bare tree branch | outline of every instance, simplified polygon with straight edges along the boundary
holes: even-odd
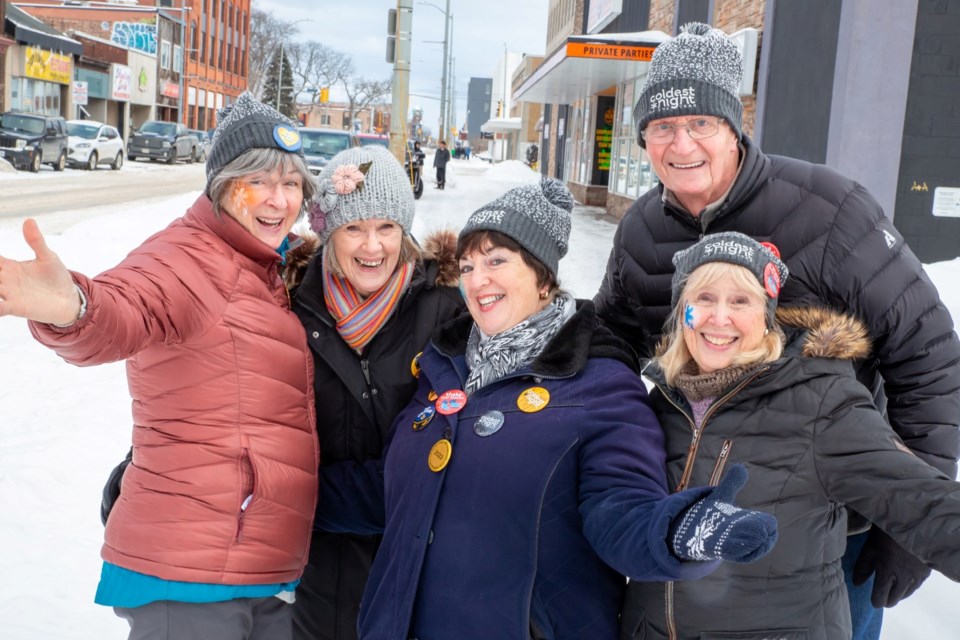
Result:
[[[352,123],[357,113],[369,106],[376,104],[383,104],[386,98],[392,94],[392,80],[372,80],[352,74],[340,80],[347,97],[349,118]]]
[[[289,44],[289,59],[294,70],[297,94],[301,93],[308,89],[317,89],[340,83],[346,77],[353,73],[352,60],[350,56],[335,50],[317,41]],[[312,92],[311,104],[316,104],[319,100],[319,92]]]
[[[261,99],[263,92],[263,82],[269,66],[276,59],[281,43],[299,31],[293,23],[276,18],[269,12],[254,8],[251,12],[249,51],[248,89],[255,96]]]

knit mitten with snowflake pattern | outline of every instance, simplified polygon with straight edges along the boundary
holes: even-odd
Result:
[[[739,508],[734,505],[735,496],[747,481],[747,469],[741,463],[731,467],[711,493],[691,505],[674,520],[670,529],[670,542],[675,555],[682,560],[704,561],[716,559],[739,563],[750,563],[766,555],[773,547],[777,539],[777,522],[771,514]]]

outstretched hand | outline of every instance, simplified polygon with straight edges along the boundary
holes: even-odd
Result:
[[[71,275],[59,258],[47,245],[35,220],[27,219],[23,225],[23,236],[35,255],[34,260],[18,261],[0,256],[0,316],[16,316],[43,323],[66,325],[77,320],[82,304]]]
[[[771,514],[739,508],[734,505],[736,495],[747,481],[747,470],[741,463],[731,467],[713,491],[687,508],[677,519],[671,528],[671,540],[674,553],[683,560],[707,561],[717,559],[740,563],[752,562],[766,555],[773,547],[777,539],[777,522]]]

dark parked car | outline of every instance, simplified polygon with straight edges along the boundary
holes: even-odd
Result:
[[[389,148],[389,137],[384,135],[374,134],[357,134],[358,140],[361,146],[374,145],[378,145]]]
[[[59,172],[65,168],[68,151],[67,130],[64,117],[16,112],[11,111],[0,115],[0,155],[18,168],[28,168],[33,172],[38,172],[42,163],[50,164]]]
[[[191,134],[183,124],[152,120],[146,122],[132,134],[127,147],[127,157],[131,161],[141,158],[145,158],[164,161],[170,164],[182,159],[189,163],[196,162],[199,158],[201,144],[195,135]]]
[[[209,154],[212,144],[213,130],[209,131],[206,131],[194,129],[187,129],[190,133],[196,136],[200,143],[200,146],[197,159],[198,162],[205,162]]]
[[[319,128],[300,128],[299,131],[302,139],[303,149],[310,171],[317,175],[334,155],[347,148],[359,146],[358,138],[352,133],[343,130]]]

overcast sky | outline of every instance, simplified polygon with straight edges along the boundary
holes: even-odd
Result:
[[[468,84],[471,77],[492,77],[494,68],[504,54],[504,43],[510,52],[542,55],[545,51],[548,0],[449,0],[452,23],[452,55],[455,59],[456,105],[458,126],[465,120]],[[294,40],[315,40],[350,55],[357,71],[368,78],[392,79],[392,65],[385,62],[387,12],[397,6],[394,0],[253,0],[253,6],[288,21],[303,20],[297,26],[299,33]],[[429,0],[436,7],[413,0],[413,32],[410,92],[410,107],[419,106],[424,110],[424,121],[435,133],[438,118],[442,68],[445,0]]]

